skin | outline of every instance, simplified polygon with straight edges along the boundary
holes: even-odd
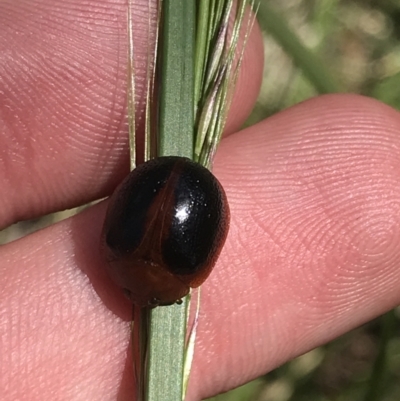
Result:
[[[203,287],[202,307],[194,365],[187,400],[197,400],[237,386],[381,314],[400,303],[400,114],[375,100],[353,95],[331,95],[311,99],[245,130],[237,130],[253,105],[260,85],[262,62],[261,36],[256,28],[251,37],[227,129],[228,136],[223,140],[215,158],[214,172],[227,191],[232,217],[230,233],[218,264]],[[125,1],[25,1],[0,3],[0,183],[0,227],[5,227],[16,221],[71,207],[108,195],[128,171],[128,151],[125,114],[126,66]],[[130,305],[104,273],[104,262],[98,255],[99,236],[106,205],[105,201],[76,216],[0,248],[0,395],[2,400],[132,400],[131,362],[128,356]],[[137,53],[139,59],[147,51],[146,6],[135,6]],[[143,109],[143,91],[138,87],[139,112]],[[142,63],[136,74],[143,77]]]

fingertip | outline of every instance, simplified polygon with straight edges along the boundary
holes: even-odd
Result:
[[[192,399],[228,390],[272,369],[287,360],[330,340],[392,308],[399,303],[400,276],[398,271],[400,227],[399,213],[400,197],[400,116],[398,112],[376,100],[357,95],[335,94],[310,99],[224,140],[216,157],[215,172],[226,189],[231,209],[231,229],[220,259],[202,293],[202,311],[206,316],[199,324],[197,350],[191,390]]]

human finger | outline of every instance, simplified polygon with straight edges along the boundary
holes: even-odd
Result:
[[[126,15],[126,0],[100,2],[95,0],[85,2],[44,0],[39,2],[19,0],[0,3],[0,50],[2,57],[0,68],[0,180],[3,186],[0,201],[0,227],[4,227],[14,222],[73,207],[108,195],[128,171],[128,141],[126,117],[127,59]],[[238,84],[237,95],[233,102],[229,130],[233,129],[242,123],[252,108],[259,90],[263,60],[260,31],[255,27],[249,39]],[[152,34],[148,32],[149,1],[135,1],[133,12],[134,22],[138,119],[142,118],[145,97],[143,85]],[[153,11],[151,20],[156,23]]]
[[[226,189],[232,213],[231,230],[220,260],[202,290],[201,316],[188,400],[195,400],[234,387],[275,367],[287,360],[337,336],[400,303],[400,275],[397,268],[399,257],[400,158],[399,147],[400,118],[397,112],[375,101],[355,96],[341,95],[313,99],[275,116],[256,126],[223,140],[215,162],[215,173]],[[77,216],[0,249],[2,294],[0,324],[4,329],[1,354],[6,362],[0,375],[0,387],[8,389],[3,400],[16,399],[22,394],[38,394],[37,399],[64,399],[78,389],[89,400],[125,399],[131,391],[132,374],[128,354],[130,306],[107,277],[98,254],[98,238],[105,207],[103,203]],[[26,372],[22,380],[20,372]]]
[[[398,268],[400,257],[400,116],[398,112],[374,100],[351,95],[334,95],[312,99],[285,111],[244,132],[228,137],[217,156],[215,172],[224,184],[231,204],[232,226],[219,266],[203,286],[202,311],[189,400],[196,400],[233,388],[274,368],[286,361],[330,340],[400,304],[400,272]]]

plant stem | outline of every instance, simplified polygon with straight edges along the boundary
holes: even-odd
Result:
[[[155,86],[156,100],[158,107],[156,130],[158,146],[158,156],[175,155],[193,158],[194,126],[194,55],[196,20],[196,0],[163,0],[161,12]],[[141,385],[138,401],[174,401],[181,400],[184,392],[183,385],[183,374],[187,318],[187,299],[183,299],[183,304],[158,307],[154,309],[142,308],[136,315],[143,326],[140,330],[139,337],[139,343],[145,344],[146,349],[141,352]]]

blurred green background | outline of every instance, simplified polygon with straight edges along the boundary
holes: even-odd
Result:
[[[400,110],[400,0],[260,0],[259,21],[264,33],[265,66],[263,83],[257,104],[246,125],[250,125],[281,110],[310,97],[329,92],[353,92],[376,98]],[[251,401],[400,401],[400,307],[386,315],[292,361],[256,380],[230,392],[211,399],[215,401]],[[22,222],[0,232],[0,243],[11,241],[56,221],[74,214],[77,210],[71,210],[33,221]]]
[[[260,0],[259,21],[264,33],[265,66],[263,83],[259,100],[250,121],[252,123],[310,97],[321,93],[338,92],[348,92],[357,93],[376,98],[396,108],[400,108],[400,0]]]

